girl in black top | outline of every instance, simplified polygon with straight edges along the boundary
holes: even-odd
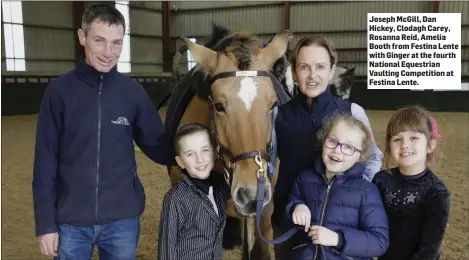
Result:
[[[376,174],[373,181],[378,187],[388,215],[389,223],[390,246],[385,254],[377,259],[381,260],[431,260],[440,259],[440,249],[446,228],[450,209],[450,194],[445,185],[432,171],[429,166],[435,163],[434,151],[437,144],[437,140],[441,140],[435,121],[425,109],[415,106],[398,110],[391,119],[387,127],[385,156],[386,160],[385,165],[388,166],[389,156],[398,166],[381,171]]]

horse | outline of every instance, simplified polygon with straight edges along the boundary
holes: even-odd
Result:
[[[260,237],[271,238],[273,234],[270,220],[273,210],[272,196],[277,178],[278,167],[269,167],[272,158],[273,112],[277,105],[288,102],[290,98],[273,73],[276,62],[284,58],[291,36],[289,31],[284,31],[276,35],[271,42],[263,47],[257,37],[247,32],[231,32],[221,27],[214,26],[211,40],[205,46],[192,42],[185,37],[181,37],[192,54],[198,65],[182,77],[175,87],[169,100],[165,123],[168,134],[173,137],[177,128],[181,125],[193,122],[201,123],[211,129],[212,140],[215,146],[218,171],[225,175],[231,190],[231,198],[227,204],[227,224],[224,237],[224,249],[233,248],[241,243],[241,237],[244,237],[244,259],[270,259],[270,245]],[[254,243],[250,240],[253,233],[252,225],[245,224],[248,218],[256,215],[257,199],[257,192],[264,189],[260,219]],[[168,172],[172,186],[180,180],[181,169],[177,166],[168,166]],[[258,182],[261,177],[263,182]]]

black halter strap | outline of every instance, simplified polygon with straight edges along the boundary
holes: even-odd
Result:
[[[237,71],[235,72],[226,72],[220,73],[216,75],[212,78],[212,83],[218,79],[232,77],[257,77],[259,76],[270,77],[270,73],[266,71]]]
[[[211,130],[212,138],[215,145],[216,153],[218,159],[223,163],[223,167],[225,171],[226,177],[229,178],[230,187],[233,179],[233,174],[236,162],[245,159],[249,158],[253,158],[259,155],[259,152],[260,151],[251,151],[235,155],[227,148],[221,143],[219,139],[216,125],[214,115],[214,106],[213,101],[211,97],[211,88],[214,82],[219,79],[233,77],[260,77],[260,76],[272,78],[273,77],[270,72],[264,71],[237,71],[235,72],[226,72],[220,73],[211,78],[209,89],[209,96],[208,96],[210,112]],[[263,158],[267,161],[269,161],[273,149],[272,145],[272,140],[269,140],[267,147],[267,153],[261,152],[260,155]],[[227,156],[229,160],[229,165],[227,166],[223,157],[223,154]],[[278,93],[277,89],[274,90]],[[272,84],[275,86],[277,84]]]

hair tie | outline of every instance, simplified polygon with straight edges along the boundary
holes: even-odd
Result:
[[[431,122],[432,130],[432,134],[434,139],[439,140],[443,139],[442,138],[442,136],[438,133],[438,129],[437,124],[434,118],[430,116],[429,118]]]

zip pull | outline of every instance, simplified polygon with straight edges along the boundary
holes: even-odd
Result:
[[[101,73],[100,78],[99,89],[98,94],[101,95],[102,89],[103,73]]]
[[[336,177],[336,175],[335,175],[332,177],[330,183],[329,180],[328,181],[327,177],[325,177],[322,173],[321,175],[324,179],[328,185],[329,186],[332,184]]]
[[[354,259],[350,257],[342,254],[338,252],[338,251],[333,248],[331,248],[331,251],[339,255],[343,256],[348,259],[351,260],[352,260]]]

